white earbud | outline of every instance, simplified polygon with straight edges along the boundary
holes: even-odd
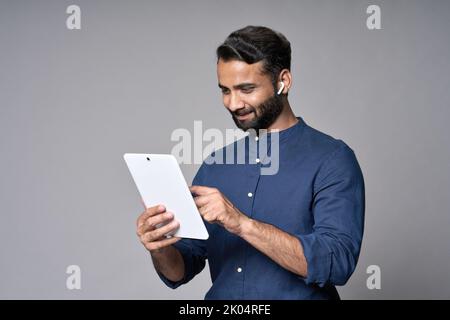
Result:
[[[283,91],[285,86],[283,82],[280,81],[281,86],[278,91],[277,94],[278,95],[280,95],[282,91]]]

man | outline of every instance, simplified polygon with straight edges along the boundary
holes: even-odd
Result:
[[[248,26],[232,33],[217,50],[217,75],[225,107],[229,110],[236,125],[245,131],[252,129],[268,129],[264,136],[270,145],[272,135],[278,130],[279,168],[275,175],[261,175],[262,160],[249,147],[252,138],[259,144],[262,136],[248,135],[243,139],[247,153],[245,164],[203,164],[194,179],[191,191],[195,195],[195,202],[208,228],[209,239],[205,241],[163,237],[167,233],[176,230],[179,226],[172,213],[166,211],[163,205],[149,208],[139,217],[137,233],[144,246],[150,251],[155,268],[161,278],[168,286],[175,288],[189,281],[204,268],[207,258],[213,285],[206,294],[205,299],[339,299],[335,285],[344,285],[354,271],[359,256],[363,233],[365,200],[363,176],[353,151],[342,140],[337,140],[308,126],[302,118],[295,116],[288,101],[288,92],[292,84],[290,69],[291,52],[290,43],[283,35],[265,27]],[[228,148],[237,148],[239,141],[217,152],[224,152]],[[159,223],[168,223],[162,227],[155,228]]]

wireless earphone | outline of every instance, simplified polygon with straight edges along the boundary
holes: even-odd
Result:
[[[278,91],[277,94],[278,95],[280,95],[282,91],[283,91],[285,86],[283,82],[280,81],[281,86]]]

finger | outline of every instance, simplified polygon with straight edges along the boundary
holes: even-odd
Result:
[[[158,205],[156,206],[151,207],[147,209],[146,210],[146,211],[140,215],[137,221],[137,225],[138,227],[146,222],[144,221],[146,220],[150,217],[163,212],[167,209],[162,205]]]
[[[147,243],[146,242],[145,246],[149,251],[157,250],[166,247],[175,243],[182,239],[178,237],[173,237],[171,238],[165,239],[158,241]]]
[[[198,210],[201,215],[206,221],[210,222],[212,221],[212,217],[209,213],[209,207],[207,206],[202,206],[204,207],[200,207]]]
[[[168,224],[161,227],[152,231],[148,232],[143,235],[143,238],[144,242],[152,242],[158,240],[164,236],[164,235],[172,232],[179,228],[179,222],[175,220],[174,220]]]
[[[218,191],[216,188],[207,187],[205,186],[194,185],[189,188],[191,192],[193,192],[198,195],[204,195],[214,193]]]
[[[155,230],[156,226],[162,223],[164,224],[171,221],[174,217],[174,214],[170,212],[166,212],[151,217],[146,220],[143,224],[138,227],[138,235],[141,235],[149,231],[151,231]]]
[[[209,223],[213,223],[218,224],[223,226],[222,222],[219,220],[217,215],[208,208],[204,207],[206,209],[202,209],[198,210],[201,211],[202,218]]]
[[[204,206],[208,204],[211,200],[211,199],[210,195],[204,195],[202,196],[198,196],[194,198],[194,201],[197,207],[199,208]]]

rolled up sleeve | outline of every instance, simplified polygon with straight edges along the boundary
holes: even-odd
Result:
[[[314,187],[313,203],[312,208],[314,219],[313,233],[302,235],[296,235],[302,244],[307,264],[307,275],[304,281],[308,284],[316,284],[322,287],[326,285],[344,285],[355,270],[361,247],[364,227],[365,195],[363,175],[354,153],[347,145],[343,144],[328,157],[319,169]]]
[[[183,278],[179,281],[175,282],[168,279],[161,273],[157,272],[161,280],[170,288],[174,289],[190,281],[199,273],[203,270],[205,266],[205,262],[207,258],[206,252],[205,241],[203,240],[186,239],[182,239],[173,245],[181,254],[183,258],[185,269],[185,273]]]

